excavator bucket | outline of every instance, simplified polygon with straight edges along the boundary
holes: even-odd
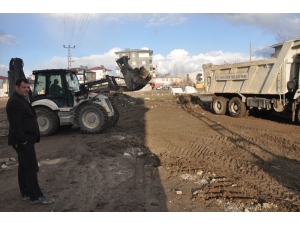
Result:
[[[22,59],[20,58],[11,58],[9,65],[8,77],[9,83],[9,91],[8,95],[9,97],[13,94],[16,80],[20,79],[21,78],[26,78],[24,73],[23,68],[24,64]],[[32,102],[32,97],[33,99],[31,88],[28,94],[30,102]]]
[[[117,63],[120,68],[123,75],[124,79],[127,89],[127,91],[136,91],[141,89],[147,85],[148,83],[152,78],[149,71],[142,66],[143,67],[133,69],[128,63],[129,58],[127,57],[129,56],[124,56],[117,60],[116,61]]]

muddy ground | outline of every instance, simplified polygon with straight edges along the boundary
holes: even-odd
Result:
[[[17,163],[9,159],[0,170],[0,211],[5,212],[122,212],[270,212],[298,212],[300,208],[300,168],[299,139],[300,127],[292,123],[290,118],[280,116],[274,113],[267,116],[249,116],[241,118],[233,118],[227,115],[217,116],[210,109],[203,96],[195,95],[172,96],[166,91],[159,91],[157,96],[151,93],[139,92],[129,94],[115,93],[110,96],[120,113],[120,119],[116,126],[101,134],[91,135],[81,133],[76,125],[70,129],[63,129],[49,137],[42,137],[41,142],[36,145],[37,158],[40,164],[39,181],[44,195],[55,198],[55,203],[48,205],[31,205],[29,200],[23,202],[19,193],[17,181]],[[6,99],[1,99],[0,104],[0,119],[2,125],[0,141],[0,159],[17,158],[16,152],[7,144],[5,121],[5,111]]]

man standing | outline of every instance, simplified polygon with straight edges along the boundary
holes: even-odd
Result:
[[[39,168],[35,151],[35,143],[40,142],[40,133],[35,111],[27,99],[30,89],[28,79],[22,78],[15,81],[15,92],[10,97],[7,103],[6,110],[10,128],[9,129],[8,145],[12,145],[15,150],[17,151],[19,163],[18,172],[18,182],[23,201],[30,198],[32,204],[49,204],[54,202],[54,199],[44,197],[39,186],[37,175]]]

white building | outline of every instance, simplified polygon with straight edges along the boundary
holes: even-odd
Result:
[[[7,97],[8,97],[8,93],[7,95],[8,89],[8,77],[2,76],[0,76],[0,98]]]
[[[110,75],[109,72],[112,71],[106,68],[102,65],[98,67],[95,67],[91,68],[88,70],[96,73],[96,80],[98,80],[106,77],[104,76],[106,75]]]

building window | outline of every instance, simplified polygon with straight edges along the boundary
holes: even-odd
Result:
[[[147,52],[145,53],[139,53],[139,56],[140,58],[145,57],[149,57],[149,53]]]
[[[132,53],[131,56],[133,58],[137,57],[136,56],[135,53]]]
[[[118,60],[119,56],[118,53],[117,55],[116,53],[115,58],[117,58]]]
[[[149,64],[152,64],[152,60],[149,60]]]
[[[136,64],[136,62],[132,62],[132,65],[135,66]]]
[[[142,65],[146,65],[146,62],[144,61],[142,61]]]

